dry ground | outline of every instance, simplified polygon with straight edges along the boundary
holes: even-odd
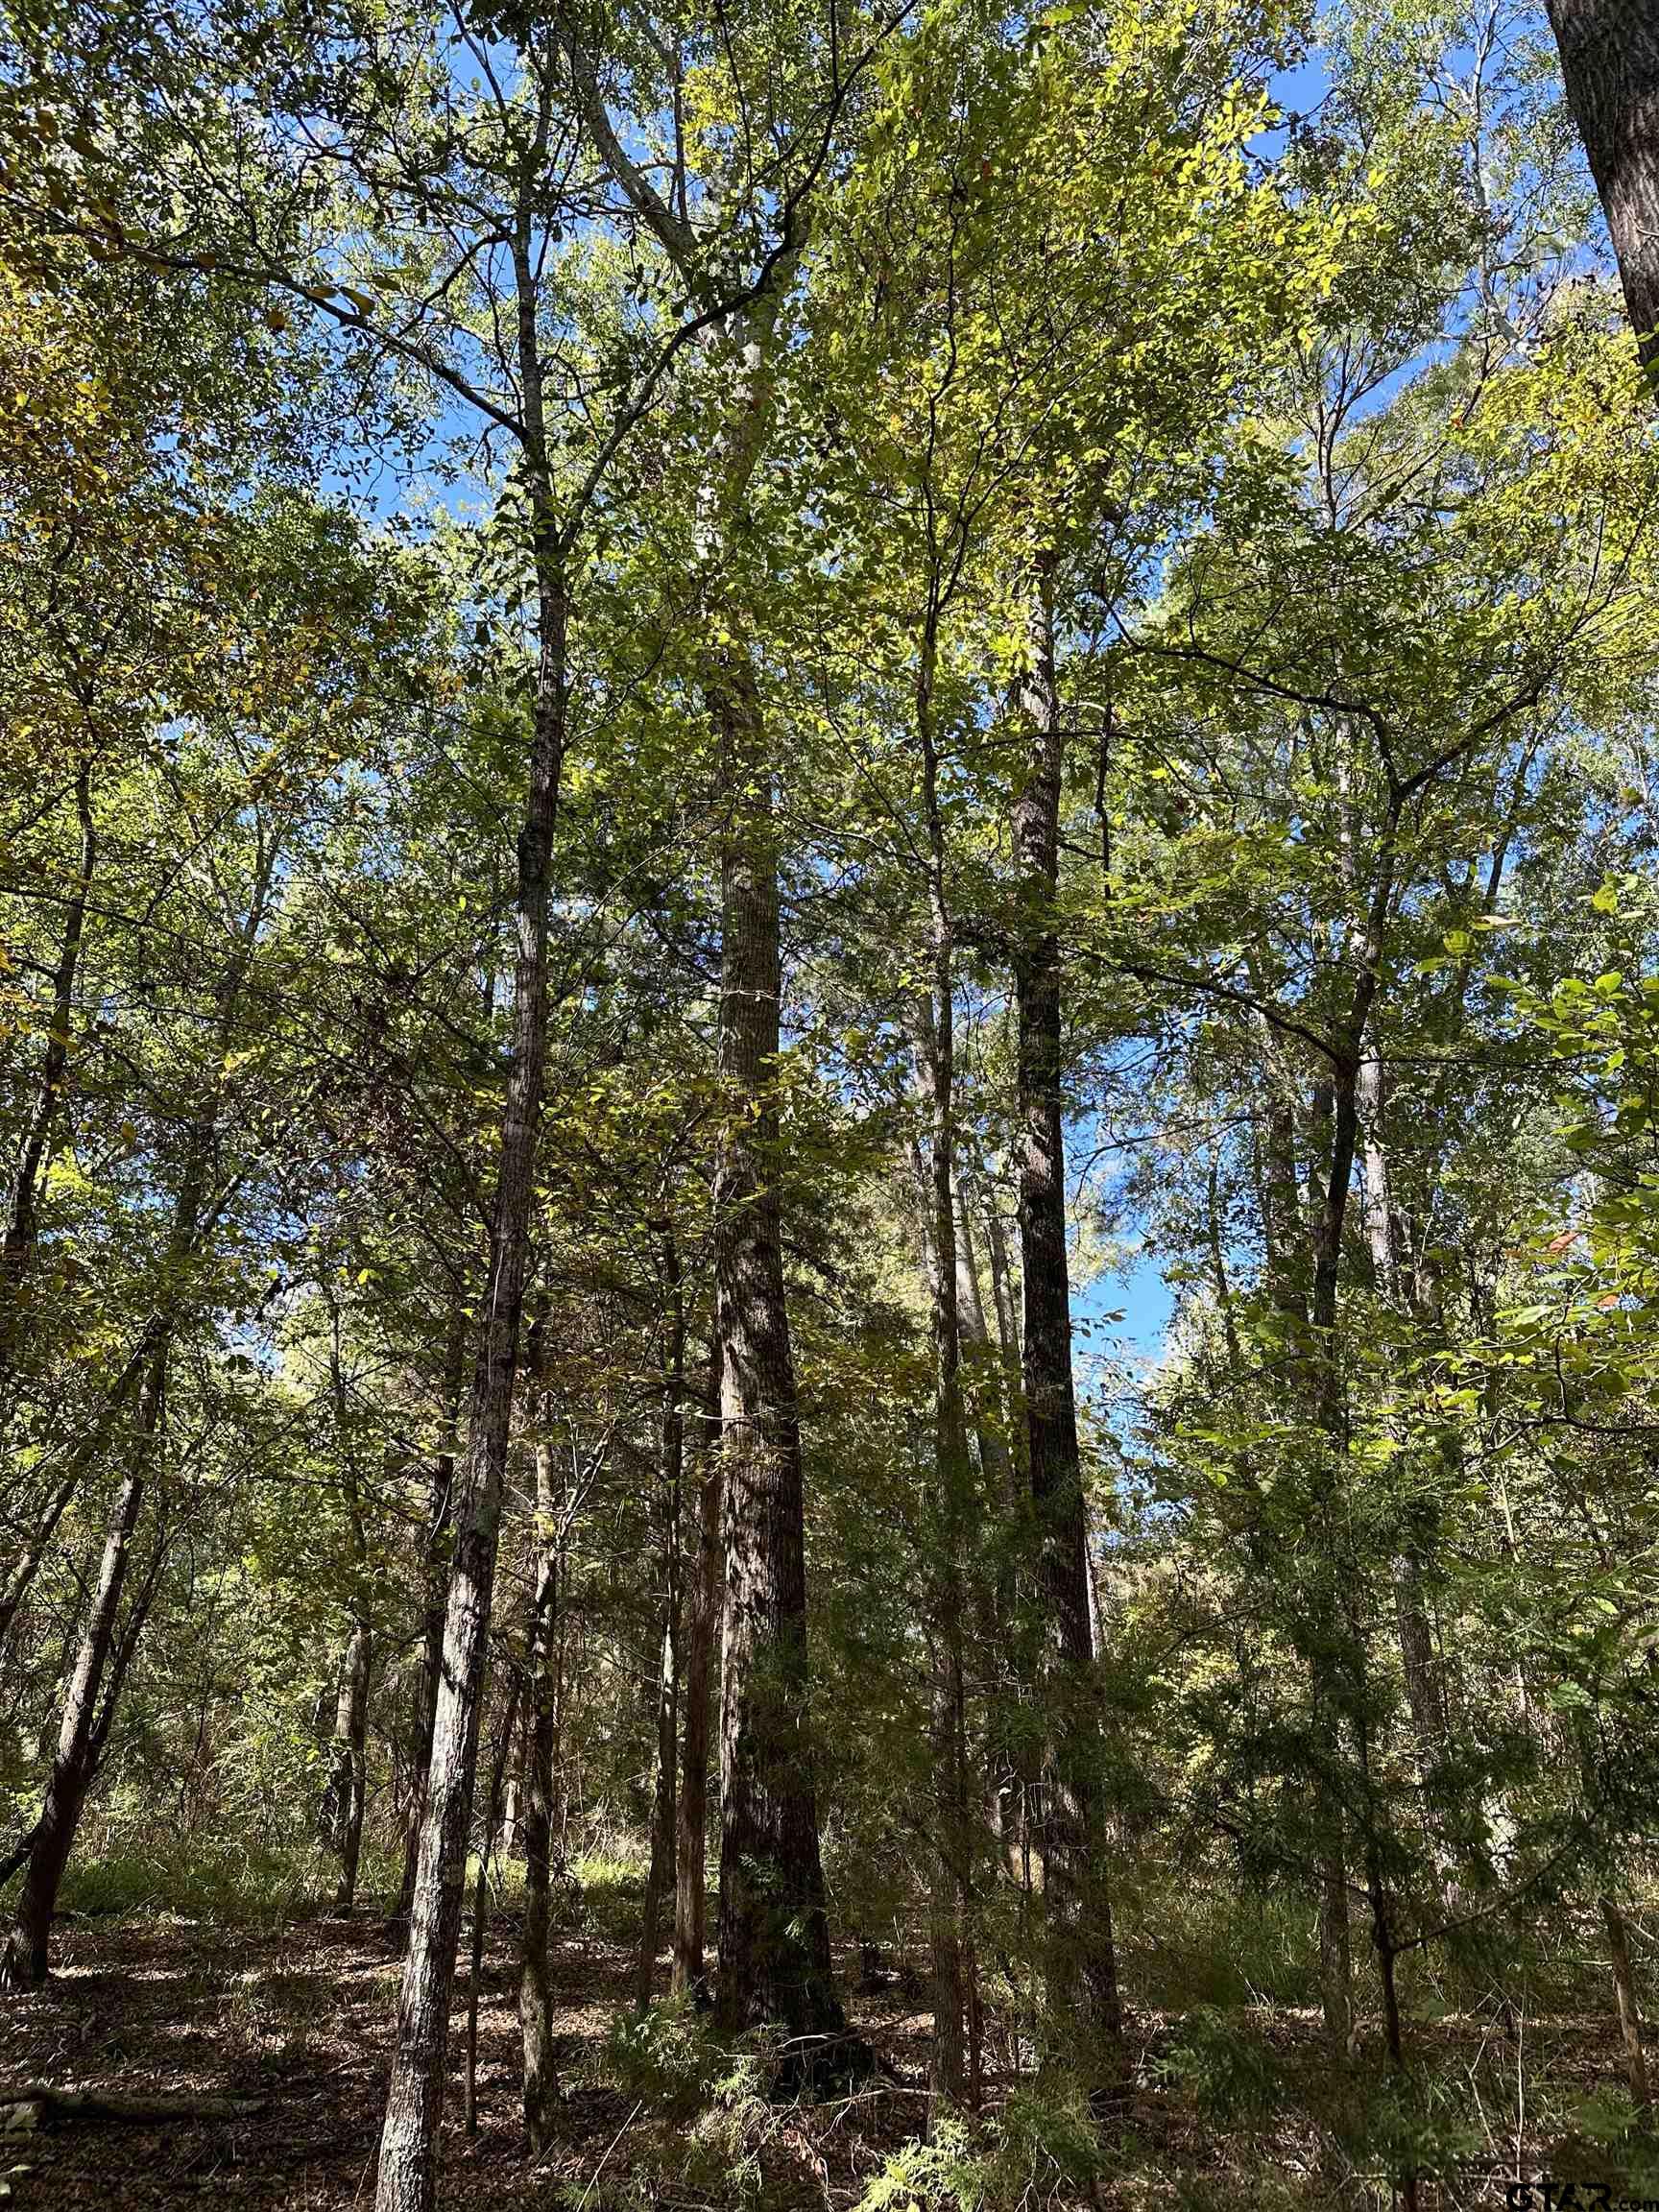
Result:
[[[274,1931],[224,1929],[163,1914],[67,1921],[56,1935],[54,1977],[42,1991],[0,2004],[0,2104],[33,2084],[128,2099],[259,2100],[254,2113],[146,2125],[80,2119],[46,2131],[0,2138],[0,2195],[10,2183],[9,2212],[222,2204],[250,2212],[337,2212],[370,2205],[398,1964],[377,1920],[299,1919]],[[515,1920],[503,1914],[492,1924],[480,2003],[477,2134],[465,2134],[460,2073],[468,2004],[464,1971],[457,1986],[442,2200],[445,2210],[617,2212],[623,2205],[716,2212],[679,2185],[658,2181],[662,2138],[602,2075],[597,2059],[609,2026],[628,2005],[628,1948],[586,1932],[562,1939],[554,1962],[565,2101],[557,2149],[539,2165],[527,2160],[518,2125]],[[1218,2125],[1158,2075],[1155,2056],[1168,2030],[1153,2013],[1138,2016],[1138,2082],[1114,2127],[1124,2152],[1122,2179],[1096,2193],[1096,2205],[1211,2212],[1242,2205],[1388,2204],[1389,2193],[1336,2175],[1306,2112],[1318,2107],[1320,2061],[1310,2021],[1280,2011],[1255,2024],[1287,2072],[1304,2080],[1299,2112]],[[804,2111],[778,2131],[770,2178],[805,2212],[848,2212],[884,2157],[917,2130],[924,2107],[928,2020],[914,1995],[897,1989],[854,2000],[855,2024],[878,2052],[886,2079],[837,2104]],[[1611,2023],[1589,2016],[1534,2025],[1528,2060],[1546,2056],[1557,2079],[1587,2093],[1619,2079]],[[1444,2080],[1468,2072],[1472,2105],[1511,2058],[1492,2046],[1491,2026],[1463,2021],[1422,2032]],[[1456,2187],[1423,2190],[1422,2206],[1501,2207],[1513,2145],[1498,2131]],[[1523,2152],[1528,2171],[1562,2172],[1560,2139],[1528,2128]]]

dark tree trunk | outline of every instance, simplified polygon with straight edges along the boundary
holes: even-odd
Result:
[[[753,668],[741,645],[709,656],[706,684],[716,728],[727,819],[721,842],[722,957],[719,1061],[726,1104],[715,1187],[714,1234],[722,1385],[726,1574],[723,1609],[721,1750],[722,1817],[718,1938],[720,2021],[731,2032],[771,2019],[801,2034],[843,2026],[832,1984],[809,1727],[802,1458],[782,1259],[776,1086],[781,988],[779,857],[772,781]]]
[[[0,1964],[0,1987],[36,1986],[48,1975],[51,1922],[84,1803],[95,1776],[123,1671],[118,1634],[121,1599],[129,1570],[133,1537],[146,1492],[150,1457],[161,1419],[170,1342],[163,1333],[150,1353],[137,1404],[129,1465],[109,1522],[98,1579],[83,1629],[75,1666],[65,1696],[57,1749],[9,1944]],[[133,1620],[127,1642],[128,1657],[137,1630]]]
[[[676,1768],[682,1599],[680,1548],[680,1518],[685,1456],[685,1314],[678,1249],[671,1223],[663,1223],[661,1239],[661,1276],[664,1299],[661,1456],[663,1527],[664,1596],[656,1713],[651,1853],[643,1903],[636,1976],[636,2002],[643,2008],[651,1999],[663,1899],[676,1893]]]
[[[336,1912],[349,1915],[354,1903],[367,1785],[367,1729],[373,1636],[366,1610],[369,1597],[367,1550],[342,1351],[340,1307],[330,1294],[330,1376],[336,1444],[346,1493],[350,1539],[353,1618],[342,1659],[337,1695],[331,1769],[324,1802],[322,1828],[341,1863],[334,1902]]]
[[[547,1001],[547,942],[551,853],[565,744],[567,609],[551,502],[536,325],[537,292],[526,231],[515,239],[520,368],[531,479],[538,595],[539,663],[525,810],[518,836],[513,1033],[498,1154],[488,1270],[479,1310],[466,1454],[460,1481],[443,1661],[418,1869],[379,2156],[375,2212],[433,2212],[457,1942],[464,1907],[465,1875],[502,1500],[533,1223],[537,1141],[543,1087]]]
[[[1061,953],[1055,921],[1064,737],[1054,660],[1053,624],[1045,577],[1036,609],[1033,663],[1021,701],[1030,733],[1030,754],[1013,822],[1022,915],[1015,950],[1020,1224],[1023,1298],[1022,1368],[1029,1482],[1040,1527],[1042,1587],[1046,1617],[1046,1660],[1043,1689],[1049,1750],[1040,1790],[1050,2001],[1085,2033],[1117,2045],[1121,2033],[1093,1681],[1085,1522],[1071,1359],[1062,1090]]]
[[[518,1683],[515,1684],[501,1726],[501,1734],[490,1780],[474,1890],[469,1980],[464,2119],[469,2139],[477,2132],[476,2080],[477,2077],[477,2032],[488,1901],[489,1871],[493,1854],[496,1849],[505,1775],[517,1721]]]
[[[685,1712],[678,1801],[673,1988],[678,1995],[700,1991],[704,1977],[707,1809],[711,1673],[721,1600],[721,1474],[720,1421],[721,1364],[716,1342],[702,1410],[696,1449],[699,1545],[685,1613]]]
[[[91,759],[84,755],[75,781],[75,800],[80,834],[79,860],[53,981],[51,1017],[38,1088],[23,1132],[0,1258],[0,1405],[15,1350],[24,1307],[22,1294],[36,1259],[38,1237],[36,1207],[41,1177],[52,1159],[60,1104],[66,1086],[76,985],[87,905],[96,865],[97,838],[91,805]]]
[[[930,1903],[933,1999],[929,2116],[962,2102],[965,2090],[965,1950],[968,1939],[971,1837],[965,1732],[962,1552],[971,1488],[967,1424],[962,1377],[954,1093],[954,954],[934,706],[938,613],[930,607],[922,641],[915,706],[927,845],[926,870],[930,990],[917,1055],[927,1110],[927,1214],[934,1378],[934,1465],[930,1643],[933,1672],[930,1724],[934,1809]]]
[[[373,1639],[369,1623],[360,1620],[353,1623],[342,1659],[336,1709],[331,1767],[324,1802],[323,1824],[327,1840],[340,1859],[334,1904],[338,1913],[349,1914],[354,1902],[366,1794],[366,1745]]]
[[[1609,228],[1630,319],[1648,375],[1659,375],[1659,7],[1654,0],[1546,0],[1560,57],[1569,104],[1582,138]]]

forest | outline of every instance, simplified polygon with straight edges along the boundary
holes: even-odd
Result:
[[[0,0],[0,2198],[33,2206],[556,2207],[559,2212],[1588,2212],[1659,2198],[1659,0]]]

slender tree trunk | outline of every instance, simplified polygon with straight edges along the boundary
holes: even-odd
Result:
[[[721,1472],[720,1419],[721,1360],[716,1341],[702,1411],[697,1455],[699,1546],[685,1620],[685,1714],[678,1805],[673,1988],[677,1995],[700,1991],[704,1977],[707,1793],[709,1743],[710,1684],[721,1593]]]
[[[23,1552],[14,1559],[0,1591],[0,1643],[5,1637],[45,1555],[52,1537],[87,1471],[106,1453],[132,1389],[141,1376],[151,1338],[146,1332],[105,1394],[94,1426],[81,1438]]]
[[[643,2008],[651,2000],[663,1900],[676,1892],[676,1780],[681,1619],[680,1517],[685,1460],[685,1316],[678,1250],[671,1223],[664,1223],[661,1240],[664,1307],[664,1334],[661,1448],[665,1587],[656,1714],[656,1733],[650,1862],[644,1894],[636,1977],[636,2003]]]
[[[324,1805],[324,1832],[341,1861],[334,1900],[336,1912],[349,1915],[354,1903],[366,1793],[366,1751],[369,1695],[373,1639],[368,1623],[360,1620],[353,1623],[343,1655],[337,1698],[331,1768]]]
[[[5,1391],[24,1314],[24,1292],[38,1252],[36,1202],[41,1178],[52,1158],[61,1099],[66,1089],[76,986],[87,907],[97,859],[97,839],[91,803],[91,758],[88,753],[79,762],[75,785],[75,802],[80,833],[79,860],[53,980],[50,1023],[38,1088],[23,1132],[0,1257],[0,1405],[4,1404]]]
[[[499,1145],[488,1270],[479,1312],[465,1463],[460,1483],[441,1680],[417,1877],[379,2155],[376,2212],[433,2212],[451,2005],[501,1509],[533,1222],[537,1139],[543,1087],[547,1001],[547,941],[551,854],[565,734],[566,600],[551,500],[536,323],[538,304],[527,227],[514,240],[520,366],[531,487],[538,595],[539,663],[527,799],[517,845],[517,936],[512,1047]]]
[[[1022,1371],[1022,1352],[1018,1310],[1007,1241],[995,1189],[986,1183],[981,1186],[982,1214],[999,1346],[1008,1391],[1011,1397],[1019,1386]]]
[[[1060,948],[1054,919],[1064,739],[1054,659],[1053,624],[1046,573],[1037,597],[1033,664],[1020,701],[1030,733],[1030,754],[1013,822],[1022,911],[1015,950],[1020,1225],[1023,1302],[1022,1357],[1028,1475],[1040,1527],[1042,1586],[1046,1619],[1044,1703],[1049,1748],[1041,1791],[1050,2001],[1084,2032],[1118,2044],[1121,2029],[1098,1763],[1098,1728],[1093,1683],[1085,1526],[1071,1359],[1063,1123]]]
[[[164,1331],[152,1348],[138,1397],[128,1469],[118,1493],[106,1538],[98,1581],[89,1606],[62,1711],[58,1745],[9,1944],[0,1964],[0,1987],[38,1986],[49,1971],[50,1930],[60,1889],[108,1727],[100,1722],[100,1699],[110,1673],[106,1708],[111,1712],[117,1681],[110,1670],[117,1645],[121,1599],[129,1569],[133,1537],[146,1491],[149,1462],[162,1415],[170,1339]]]
[[[1649,2109],[1650,2095],[1639,2010],[1624,1917],[1611,1897],[1603,1893],[1597,1901],[1607,1938],[1628,2083],[1636,2110],[1645,2118]]]
[[[1000,1355],[992,1342],[982,1300],[975,1252],[972,1207],[967,1190],[959,1174],[955,1191],[955,1236],[958,1332],[965,1356],[970,1356],[984,1369],[984,1382],[1001,1381]],[[988,1497],[1001,1504],[1018,1503],[1018,1479],[1006,1434],[1007,1405],[1005,1393],[993,1386],[989,1415],[975,1418],[974,1431]]]
[[[564,1525],[544,1383],[544,1334],[539,1317],[529,1362],[539,1383],[539,1427],[536,1441],[535,1579],[528,1642],[521,1828],[526,1868],[518,2006],[522,2053],[522,2107],[532,2152],[540,2153],[549,2139],[559,2097],[553,2048],[549,1942],[554,1864],[553,1821],[554,1784],[560,1719],[557,1652]]]
[[[517,1721],[518,1683],[515,1683],[504,1719],[487,1796],[484,1828],[479,1850],[473,1899],[468,2001],[464,2126],[469,2139],[477,2135],[477,2032],[488,1905],[489,1870],[493,1854],[496,1850],[504,1779]]]
[[[166,1551],[158,1533],[151,1574],[122,1631],[118,1616],[132,1548],[163,1417],[168,1368],[181,1308],[179,1285],[214,1216],[206,1193],[217,1122],[213,1105],[200,1111],[189,1128],[163,1272],[166,1303],[146,1330],[130,1366],[141,1376],[124,1476],[107,1535],[99,1580],[91,1601],[60,1720],[59,1743],[19,1903],[16,1926],[0,1965],[0,1985],[37,1983],[48,1971],[49,1928],[87,1792],[97,1774],[126,1676]],[[268,905],[278,854],[278,840],[266,841],[261,830],[257,868],[249,910],[217,990],[209,1066],[222,1068],[235,1032],[237,1012]],[[110,1394],[109,1406],[125,1401],[124,1376]]]
[[[1558,48],[1569,103],[1582,138],[1608,226],[1631,323],[1649,374],[1659,374],[1659,10],[1652,0],[1546,0]]]
[[[442,1669],[447,1591],[446,1539],[450,1525],[466,1375],[467,1337],[465,1310],[458,1295],[451,1311],[445,1359],[443,1440],[433,1467],[424,1562],[424,1611],[422,1649],[414,1700],[417,1723],[414,1775],[405,1823],[403,1865],[396,1919],[400,1934],[405,1939],[414,1898]]]
[[[373,1659],[373,1632],[365,1611],[368,1601],[367,1550],[350,1427],[341,1340],[342,1318],[338,1303],[330,1296],[330,1377],[336,1441],[346,1491],[350,1537],[353,1618],[342,1660],[336,1706],[332,1764],[323,1810],[323,1830],[341,1860],[334,1905],[338,1914],[349,1915],[354,1903],[367,1784],[367,1734],[369,1696]]]
[[[675,1892],[675,1857],[677,1845],[676,1773],[678,1727],[677,1624],[673,1617],[677,1599],[670,1598],[662,1624],[655,1712],[650,1857],[644,1891],[635,1974],[635,2003],[642,2009],[651,2003],[661,1934],[663,1899]]]
[[[70,897],[53,984],[50,1023],[39,1086],[22,1136],[0,1259],[0,1422],[7,1413],[8,1388],[26,1329],[28,1286],[38,1251],[37,1192],[55,1144],[60,1101],[66,1089],[75,994],[88,902],[96,865],[97,840],[91,805],[90,758],[84,756],[78,769],[74,793],[81,835],[78,872]],[[118,1389],[107,1396],[103,1414],[84,1446],[72,1455],[34,1530],[0,1585],[0,1639],[2,1643],[88,1465],[101,1452],[134,1372],[130,1366]]]
[[[709,655],[707,679],[728,813],[721,850],[722,957],[719,1062],[726,1103],[715,1186],[714,1237],[722,1383],[725,1576],[721,1688],[721,1846],[718,1936],[720,2020],[729,2032],[772,2019],[799,2033],[839,2030],[844,2022],[833,1990],[809,1731],[802,1455],[783,1273],[775,1090],[781,980],[778,844],[772,777],[752,663],[741,645]]]
[[[934,698],[938,613],[930,603],[921,645],[915,708],[927,842],[926,890],[931,991],[918,1041],[918,1065],[928,1115],[929,1265],[934,1373],[934,1432],[931,1752],[935,1828],[930,1905],[933,1997],[929,2117],[962,2103],[965,2091],[965,1946],[968,1936],[971,1837],[965,1732],[962,1553],[970,1490],[969,1444],[962,1376],[954,1082],[954,945],[947,880],[947,847],[940,797]]]

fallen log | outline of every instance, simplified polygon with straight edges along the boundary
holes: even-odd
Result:
[[[39,2131],[73,2123],[159,2126],[239,2119],[252,2116],[267,2108],[269,2098],[202,2097],[183,2096],[129,2098],[85,2091],[63,2091],[34,2083],[17,2093],[0,2092],[0,2134],[11,2135]]]

